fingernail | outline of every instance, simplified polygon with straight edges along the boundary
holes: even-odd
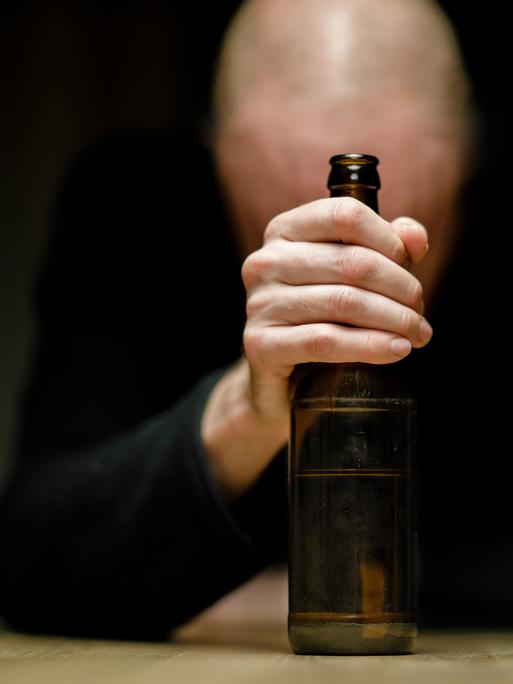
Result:
[[[398,356],[402,357],[408,354],[411,350],[412,346],[409,340],[404,338],[398,337],[391,340],[390,346],[393,353]]]
[[[432,328],[429,324],[425,319],[421,319],[419,326],[419,336],[420,340],[424,343],[428,342],[431,338],[433,334]]]

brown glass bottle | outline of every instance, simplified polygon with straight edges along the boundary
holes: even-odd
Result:
[[[296,368],[292,376],[291,433],[289,457],[289,500],[290,522],[289,557],[289,639],[294,652],[304,654],[391,654],[412,652],[417,631],[415,571],[416,515],[414,487],[415,402],[401,384],[393,365],[353,364],[304,364]],[[353,196],[378,211],[377,192],[380,186],[376,156],[344,153],[331,158],[332,169],[328,181],[332,196]]]

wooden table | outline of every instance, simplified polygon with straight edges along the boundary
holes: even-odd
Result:
[[[0,632],[0,684],[80,684],[84,682],[98,684],[193,684],[307,684],[425,684],[464,684],[513,683],[513,631],[491,632],[421,632],[416,654],[404,656],[298,656],[290,653],[284,620],[286,599],[283,574],[271,573],[258,578],[230,596],[176,633],[174,642],[158,644],[146,644],[54,638]]]
[[[5,684],[51,684],[92,682],[96,684],[131,683],[199,683],[220,684],[259,682],[263,684],[344,683],[416,684],[425,682],[479,684],[513,682],[513,633],[425,633],[420,635],[417,654],[406,656],[297,656],[290,653],[285,635],[282,630],[248,626],[243,631],[239,625],[235,634],[223,629],[211,635],[210,644],[206,638],[186,642],[163,644],[143,644],[78,640],[7,634],[0,635],[0,683]]]

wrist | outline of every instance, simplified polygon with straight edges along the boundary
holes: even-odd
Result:
[[[204,411],[201,426],[201,432],[211,471],[227,500],[232,501],[241,496],[256,481],[279,450],[287,443],[289,428],[288,417],[275,420],[264,418],[256,411],[252,400],[250,369],[246,359],[242,358],[221,378],[212,391]]]

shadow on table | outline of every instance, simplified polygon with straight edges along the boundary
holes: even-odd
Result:
[[[236,623],[223,623],[219,624],[208,623],[204,624],[192,624],[179,628],[169,636],[172,643],[193,645],[208,645],[249,648],[253,651],[270,651],[285,654],[292,654],[288,640],[286,626],[274,623],[267,624],[263,623],[254,624]]]

